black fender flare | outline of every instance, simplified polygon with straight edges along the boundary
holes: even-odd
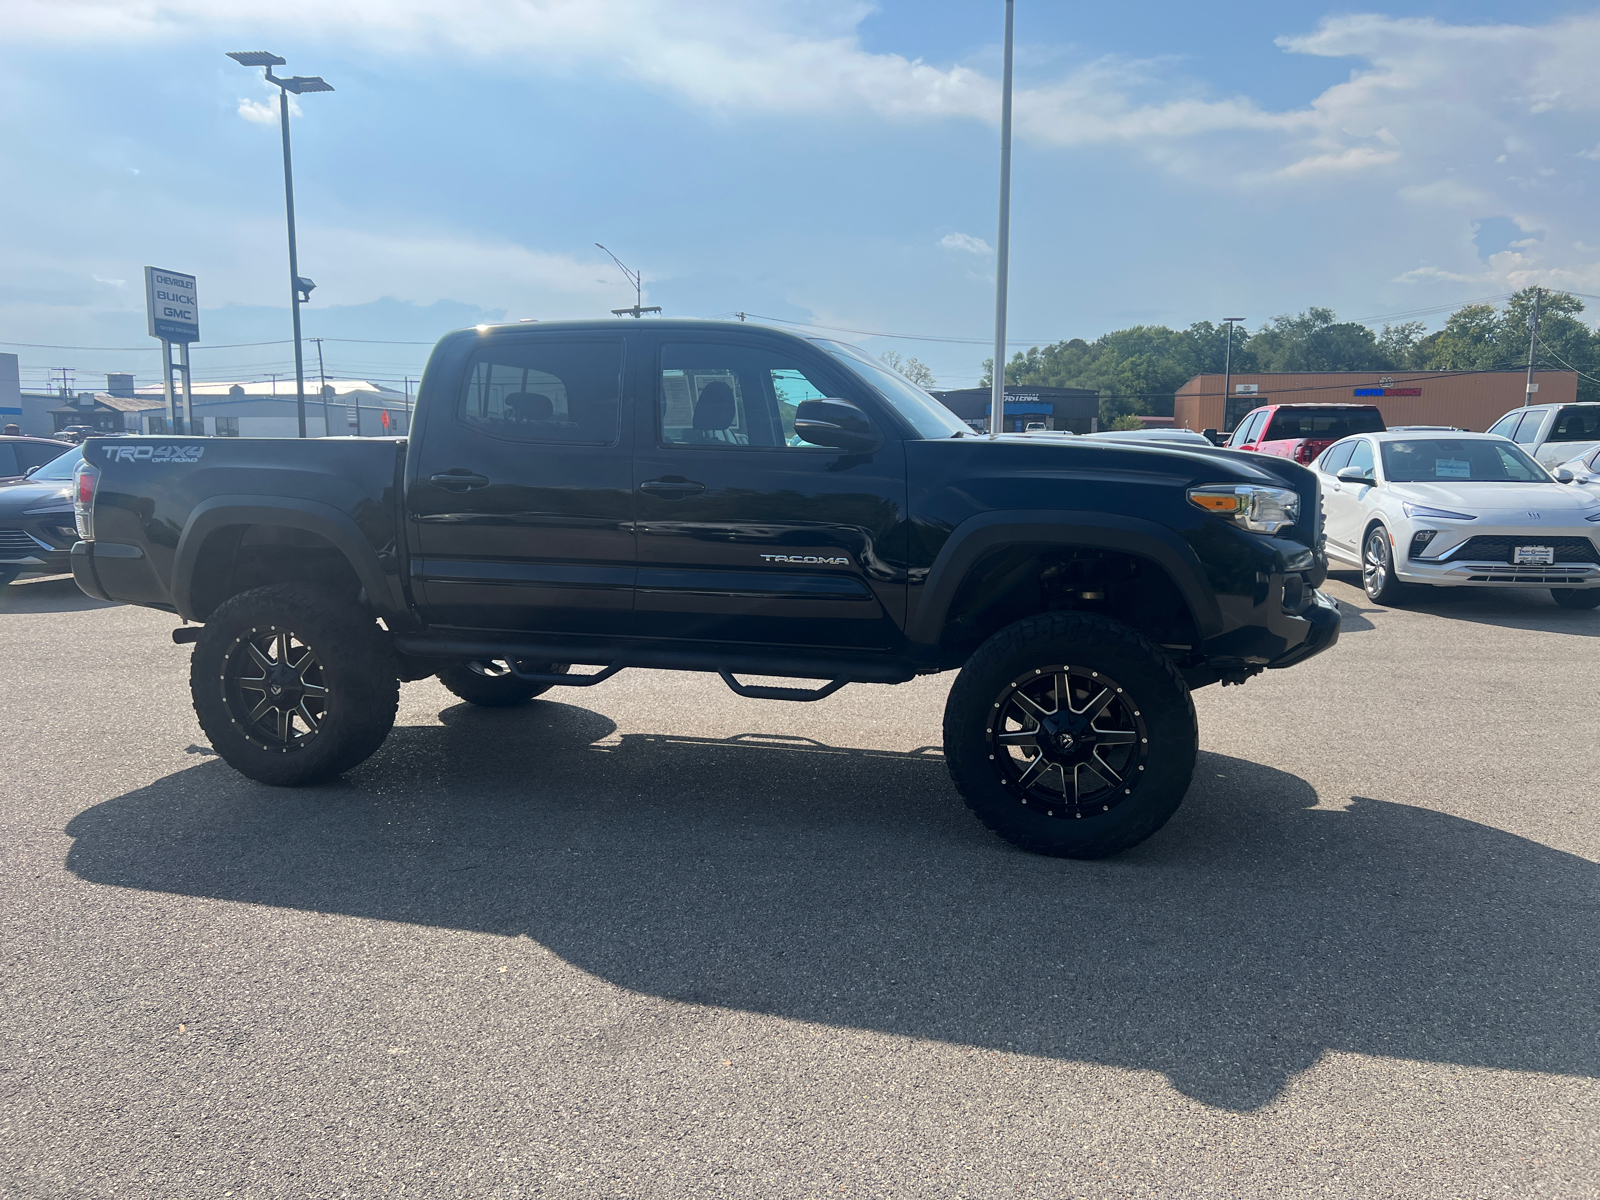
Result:
[[[334,506],[318,501],[275,496],[225,495],[208,498],[195,507],[179,539],[172,568],[172,596],[178,615],[189,621],[199,620],[193,608],[192,585],[200,551],[210,534],[224,527],[239,525],[264,525],[300,529],[322,536],[345,556],[366,591],[369,600],[383,615],[393,610],[395,588],[383,569],[376,550],[367,541],[352,518]]]
[[[907,627],[908,641],[925,646],[936,646],[958,589],[981,557],[994,550],[1023,545],[1046,547],[1084,547],[1116,550],[1148,559],[1167,572],[1186,602],[1202,640],[1220,634],[1225,626],[1215,593],[1194,550],[1169,528],[1148,520],[1108,513],[1079,510],[1012,510],[978,514],[957,525],[932,562]]]

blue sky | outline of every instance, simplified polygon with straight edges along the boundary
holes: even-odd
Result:
[[[646,273],[646,298],[676,316],[731,313],[974,342],[856,339],[928,361],[944,386],[975,384],[992,322],[1001,3],[966,0],[544,0],[163,0],[0,0],[11,66],[0,86],[0,344],[20,354],[27,386],[57,366],[158,377],[157,352],[145,334],[141,267],[148,263],[199,275],[205,342],[194,353],[199,376],[252,379],[292,369],[289,345],[226,346],[288,337],[281,167],[270,90],[224,51],[269,48],[338,90],[302,98],[293,124],[302,272],[319,282],[305,330],[325,344],[330,375],[414,378],[439,333],[483,319],[601,316],[633,297],[597,240]],[[1600,168],[1600,10],[1576,5],[1519,6],[1482,0],[1392,5],[1364,13],[1304,3],[1077,5],[1019,0],[1011,329],[1018,342],[1093,335],[1125,325],[1245,316],[1251,325],[1319,303],[1353,320],[1416,312],[1436,326],[1450,305],[1536,283],[1600,295],[1600,232],[1592,215]]]

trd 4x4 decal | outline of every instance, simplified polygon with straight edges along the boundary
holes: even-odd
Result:
[[[155,463],[194,463],[200,459],[206,448],[202,445],[121,445],[111,444],[103,447],[108,461],[129,462],[149,461]]]

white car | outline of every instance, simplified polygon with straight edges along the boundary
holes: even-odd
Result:
[[[1518,446],[1495,434],[1389,432],[1354,436],[1333,444],[1312,464],[1321,487],[1327,552],[1331,560],[1360,567],[1368,597],[1384,605],[1400,602],[1409,585],[1496,587],[1547,586],[1558,604],[1571,608],[1600,607],[1600,495],[1558,481]]]

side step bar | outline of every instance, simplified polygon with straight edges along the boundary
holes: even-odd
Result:
[[[519,668],[516,659],[504,659],[511,673],[521,680],[549,685],[576,687],[587,687],[596,685],[610,678],[625,669],[625,664],[615,663],[595,673],[584,675],[579,675],[527,672]]]
[[[736,694],[742,697],[758,699],[803,702],[817,701],[831,695],[847,685],[850,681],[842,678],[836,679],[817,689],[810,689],[741,684],[730,671],[720,670],[718,674],[725,684]]]

